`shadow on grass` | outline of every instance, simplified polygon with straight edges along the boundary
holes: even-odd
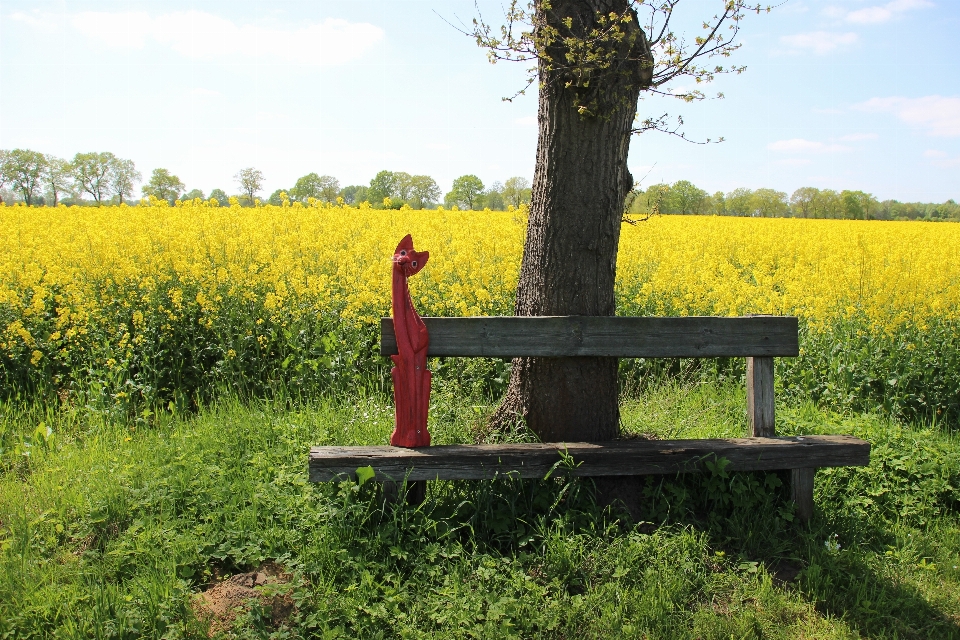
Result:
[[[886,550],[898,547],[897,533],[865,518],[818,512],[809,526],[793,520],[786,487],[779,483],[776,474],[743,473],[722,478],[708,474],[675,478],[646,477],[571,481],[523,481],[506,478],[492,482],[438,483],[421,512],[445,522],[450,530],[459,529],[461,542],[479,552],[517,558],[539,546],[543,556],[572,554],[566,547],[585,535],[609,553],[632,536],[650,534],[669,546],[676,532],[686,531],[703,540],[706,557],[719,550],[727,560],[722,570],[731,578],[745,573],[742,567],[763,565],[778,585],[793,593],[823,616],[838,620],[857,634],[869,638],[960,638],[960,625],[930,598],[936,594],[913,555],[892,561]],[[586,561],[583,568],[565,569],[554,574],[570,595],[578,596],[586,585],[610,580]],[[646,569],[667,576],[688,559],[661,557]],[[542,532],[559,526],[567,542],[548,541]],[[402,520],[411,516],[409,507],[403,507],[393,516]],[[398,522],[395,531],[413,529]],[[910,529],[917,537],[926,535],[920,530]]]
[[[820,509],[808,525],[792,520],[785,485],[772,479],[776,474],[743,474],[731,474],[721,485],[708,475],[658,479],[647,477],[593,479],[599,503],[620,509],[621,516],[646,533],[663,526],[687,526],[706,535],[709,546],[741,560],[763,563],[777,584],[797,592],[822,614],[841,620],[865,638],[960,638],[960,619],[945,614],[918,588],[932,564],[920,563],[923,553],[907,553],[902,556],[890,550],[901,546],[894,532],[866,518],[852,515],[827,518]],[[935,536],[921,544],[938,545],[935,531],[910,529],[916,537]]]
[[[910,577],[905,564],[920,566],[912,562],[894,564],[882,549],[896,548],[897,542],[894,534],[860,518],[846,518],[838,522],[840,533],[829,535],[826,522],[817,514],[807,531],[801,532],[796,539],[798,556],[805,566],[798,576],[797,584],[803,594],[814,602],[818,611],[842,619],[866,638],[960,638],[960,621],[945,614],[933,604]],[[859,537],[859,544],[853,541],[849,550],[843,551],[843,538],[855,540]],[[892,565],[884,572],[884,562]]]

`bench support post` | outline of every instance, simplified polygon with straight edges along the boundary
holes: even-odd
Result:
[[[426,495],[426,481],[422,480],[416,481],[408,481],[406,483],[406,491],[405,495],[406,503],[411,506],[418,506],[424,502]],[[401,494],[403,483],[392,481],[382,481],[381,485],[384,496],[388,503],[395,504],[400,502]]]
[[[776,437],[775,420],[774,366],[773,357],[747,357],[747,404],[749,428],[749,435],[756,437]],[[796,506],[796,513],[801,521],[808,522],[813,514],[813,485],[816,468],[790,469],[791,497]]]
[[[814,468],[791,469],[791,489],[792,499],[796,506],[796,514],[802,522],[808,522],[812,516],[814,504],[813,497],[814,480],[817,469]]]
[[[773,357],[746,357],[747,371],[746,377],[747,387],[747,407],[750,436],[755,437],[772,437],[776,436],[775,425],[774,367]]]

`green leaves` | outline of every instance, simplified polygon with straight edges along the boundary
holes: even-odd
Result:
[[[324,442],[370,443],[384,438],[392,423],[389,406],[352,398],[339,407],[224,403],[126,439],[128,426],[99,423],[89,414],[71,430],[62,420],[38,415],[25,419],[17,438],[42,439],[48,426],[56,437],[57,456],[35,455],[28,473],[9,471],[0,484],[0,627],[6,635],[94,636],[98,628],[118,629],[116,635],[205,637],[207,630],[196,625],[189,603],[215,579],[246,571],[271,558],[297,577],[287,586],[297,610],[285,629],[272,629],[269,615],[237,617],[237,636],[368,637],[751,637],[758,634],[848,637],[853,623],[862,635],[882,636],[892,624],[901,637],[950,637],[959,611],[956,526],[960,464],[955,438],[938,429],[913,428],[872,416],[847,416],[777,405],[783,431],[852,432],[875,444],[871,467],[817,472],[817,512],[810,526],[795,526],[784,485],[776,474],[730,472],[725,459],[707,460],[705,473],[648,478],[637,485],[642,523],[630,525],[621,512],[597,508],[589,479],[432,482],[422,508],[385,506],[369,466],[340,486],[307,484],[302,458],[309,445]],[[651,401],[646,405],[662,431],[676,429],[677,412],[658,413]],[[475,415],[473,401],[442,410],[446,419]],[[742,399],[731,385],[720,389],[742,418]],[[690,389],[676,388],[674,402],[685,402]],[[693,435],[695,426],[685,422],[678,437]],[[94,423],[99,437],[85,435]],[[771,577],[791,583],[783,589]]]
[[[367,482],[375,478],[376,474],[372,466],[363,467],[357,468],[356,473],[358,485],[363,486]]]
[[[788,398],[796,400],[808,399],[834,406],[860,411],[879,411],[909,420],[919,419],[950,422],[960,417],[960,324],[956,320],[932,319],[923,326],[904,324],[889,332],[862,317],[852,317],[815,330],[801,324],[801,353],[800,357],[777,360],[777,375]]]

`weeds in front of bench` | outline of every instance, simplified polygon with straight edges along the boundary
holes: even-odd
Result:
[[[374,398],[300,406],[225,401],[194,416],[177,416],[146,429],[108,420],[96,411],[57,415],[39,409],[0,407],[0,430],[5,447],[33,434],[41,421],[55,431],[51,448],[39,447],[27,457],[6,449],[0,493],[0,634],[15,637],[207,637],[190,608],[191,599],[217,578],[254,569],[270,559],[289,570],[296,612],[281,630],[251,623],[237,630],[238,637],[664,637],[960,638],[960,470],[960,441],[946,428],[896,422],[877,415],[836,414],[808,405],[778,408],[778,427],[784,433],[850,433],[874,444],[870,467],[818,471],[815,516],[808,527],[780,518],[765,505],[786,506],[783,487],[768,487],[765,474],[705,474],[649,478],[642,517],[630,521],[622,511],[597,507],[590,480],[562,478],[432,483],[421,507],[384,505],[373,482],[313,485],[306,481],[304,450],[314,444],[371,444],[385,441],[392,428],[392,409]],[[624,409],[629,430],[680,436],[742,434],[742,399],[731,388],[704,385],[647,392],[643,417],[633,405]],[[449,421],[435,434],[442,442],[469,441],[478,399],[437,407]],[[710,434],[694,418],[710,423]]]

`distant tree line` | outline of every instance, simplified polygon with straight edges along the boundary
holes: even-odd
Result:
[[[64,201],[78,200],[88,195],[96,204],[106,204],[122,201],[132,196],[134,187],[142,177],[131,160],[122,159],[109,152],[78,153],[70,161],[54,156],[27,149],[14,149],[9,151],[0,149],[0,187],[4,200],[20,201],[29,205],[44,204],[56,205]]]
[[[669,215],[720,215],[750,217],[785,217],[878,220],[947,220],[960,221],[960,205],[952,199],[941,204],[927,203],[904,203],[894,200],[879,201],[871,194],[862,191],[819,189],[812,187],[801,187],[788,196],[785,192],[764,188],[754,190],[739,188],[728,193],[718,192],[711,195],[685,179],[671,184],[658,184],[634,192],[628,202],[628,214],[648,214],[654,212]]]
[[[293,201],[307,202],[311,198],[323,202],[335,203],[341,201],[349,205],[358,205],[365,202],[374,208],[399,209],[405,205],[415,209],[433,208],[441,204],[448,208],[479,210],[486,208],[493,210],[503,210],[510,206],[517,207],[530,201],[530,182],[524,177],[512,177],[502,183],[495,182],[487,188],[476,175],[463,175],[454,180],[450,191],[445,196],[434,179],[426,175],[412,175],[406,172],[394,172],[385,170],[377,173],[368,185],[350,185],[341,188],[338,180],[332,176],[311,173],[301,177],[290,189],[277,189],[268,199],[268,203],[280,205],[284,196]]]
[[[628,200],[628,214],[707,215],[897,220],[960,220],[960,205],[952,199],[942,203],[904,203],[894,200],[879,201],[870,193],[848,190],[838,191],[804,186],[790,194],[767,188],[752,190],[744,188],[710,194],[684,179],[671,184],[661,183],[633,192]],[[444,195],[433,177],[385,170],[377,173],[367,185],[341,186],[336,177],[312,173],[302,176],[288,189],[277,189],[266,201],[279,206],[284,201],[338,203],[356,206],[365,203],[377,209],[399,209],[406,205],[415,209],[433,208],[439,205],[464,210],[503,210],[529,203],[531,195],[530,181],[520,176],[486,186],[476,174],[456,177],[449,192]],[[134,191],[143,178],[132,160],[120,158],[109,152],[78,153],[70,160],[26,149],[0,150],[0,197],[7,203],[21,202],[31,205],[135,203]],[[166,168],[156,168],[141,189],[142,196],[173,202],[179,200],[208,199],[201,189],[186,190],[184,183]],[[234,176],[239,192],[231,196],[218,187],[208,194],[224,207],[234,203],[244,206],[255,206],[265,179],[262,171],[248,166]]]
[[[135,203],[135,187],[143,180],[133,161],[120,158],[109,152],[77,153],[71,161],[27,149],[0,150],[0,199],[7,203],[22,202],[28,205],[89,204],[93,205]],[[405,205],[416,209],[431,208],[441,204],[449,208],[503,210],[510,206],[517,207],[530,201],[530,182],[524,177],[511,177],[503,183],[495,182],[487,188],[476,175],[465,175],[454,180],[451,191],[444,195],[433,177],[402,172],[381,171],[366,185],[351,185],[342,187],[336,177],[310,173],[299,178],[291,188],[277,190],[267,198],[267,203],[279,205],[285,201],[356,204],[367,203],[374,208],[400,208]],[[165,168],[156,168],[142,188],[140,195],[174,203],[178,200],[209,199],[200,189],[187,190],[180,178]],[[255,206],[265,179],[261,170],[248,166],[233,176],[240,191],[231,197],[221,188],[213,189],[208,196],[222,205]]]

